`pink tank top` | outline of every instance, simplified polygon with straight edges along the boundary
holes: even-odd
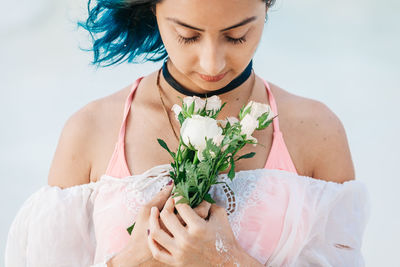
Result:
[[[139,77],[133,84],[130,93],[126,99],[122,124],[120,128],[118,139],[114,151],[110,160],[105,174],[109,176],[120,178],[131,176],[125,157],[125,143],[126,121],[129,113],[135,90],[143,77]],[[273,119],[273,139],[270,152],[264,168],[284,170],[290,172],[297,173],[296,169],[288,151],[279,127],[279,116]],[[264,83],[266,87],[271,108],[274,114],[278,114],[276,102],[273,96],[268,83],[263,79]]]

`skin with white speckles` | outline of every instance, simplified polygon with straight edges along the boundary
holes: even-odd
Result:
[[[224,253],[224,252],[226,253],[227,252],[227,248],[225,247],[222,239],[221,238],[217,232],[217,238],[215,243],[216,249],[219,253]]]
[[[217,266],[223,266],[224,264],[225,263],[230,261],[231,259],[231,255],[229,255],[229,249],[226,244],[225,244],[222,236],[221,236],[218,231],[216,234],[216,238],[215,245],[216,250],[223,258],[222,264]]]

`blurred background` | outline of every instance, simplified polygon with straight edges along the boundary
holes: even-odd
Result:
[[[365,233],[363,252],[367,266],[395,266],[398,262],[398,241],[400,237],[400,202],[398,166],[400,157],[400,128],[398,106],[400,95],[400,1],[396,0],[338,0],[334,1],[322,0],[277,0],[276,4],[270,11],[263,38],[255,56],[254,65],[257,74],[292,93],[321,101],[339,116],[346,130],[356,170],[357,179],[364,182],[369,189],[371,201],[371,214]],[[140,66],[129,64],[97,70],[90,64],[93,54],[79,50],[79,46],[85,47],[89,44],[87,34],[76,28],[76,20],[86,18],[86,2],[82,0],[20,0],[3,2],[0,11],[0,163],[0,203],[2,211],[0,225],[0,262],[4,262],[4,252],[8,229],[19,208],[32,193],[47,183],[48,170],[64,123],[76,111],[89,102],[117,91],[159,67],[160,63],[147,63]]]

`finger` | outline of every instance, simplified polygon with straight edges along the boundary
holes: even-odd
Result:
[[[160,215],[161,219],[162,222],[173,235],[176,238],[185,238],[185,237],[187,233],[185,228],[179,220],[177,216],[174,212],[175,205],[174,204],[174,200],[171,196],[167,201],[163,208]]]
[[[176,214],[177,217],[180,223],[184,226],[186,226],[186,224],[184,220],[183,220],[179,214]]]
[[[175,208],[176,208],[179,214],[187,225],[190,227],[194,227],[204,225],[204,220],[200,217],[197,214],[188,204],[184,203],[178,203],[180,204],[175,204]],[[179,201],[179,200],[183,197],[179,196],[175,198],[175,203]]]
[[[205,219],[208,217],[210,206],[211,208],[211,203],[207,202],[208,201],[203,200],[197,207],[193,209],[201,218]]]
[[[172,190],[174,184],[172,178],[169,183],[152,199],[147,203],[148,207],[156,206],[160,211],[162,209],[166,201],[171,194]]]
[[[222,207],[219,206],[215,204],[212,204],[210,208],[210,213],[209,220],[210,222],[215,221],[220,221],[221,219],[221,217],[226,217],[227,220],[227,215],[226,210]]]
[[[175,251],[176,247],[175,243],[173,238],[160,228],[159,221],[159,211],[156,207],[152,207],[151,212],[149,219],[150,234],[149,236],[164,248],[168,251],[172,253]]]
[[[152,254],[154,259],[167,264],[172,265],[173,261],[173,257],[172,256],[168,251],[164,249],[159,245],[158,241],[154,239],[155,235],[154,234],[156,222],[151,222],[157,217],[157,222],[158,220],[158,215],[156,216],[157,215],[159,211],[155,208],[151,208],[151,213],[149,219],[150,227],[151,228],[147,230],[148,237],[147,235],[147,243]]]
[[[167,251],[163,250],[160,249],[157,245],[157,243],[151,238],[149,236],[147,240],[148,246],[153,257],[155,259],[160,262],[170,265],[173,265],[173,261],[174,262],[172,257]]]

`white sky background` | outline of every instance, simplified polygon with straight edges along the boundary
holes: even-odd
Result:
[[[393,266],[397,264],[400,217],[400,179],[397,169],[399,163],[400,137],[399,113],[396,107],[400,98],[400,2],[396,0],[334,0],[277,0],[277,5],[270,11],[262,42],[257,51],[254,62],[256,73],[266,79],[295,94],[322,101],[337,114],[345,126],[356,170],[357,179],[363,181],[368,187],[372,204],[371,215],[366,231],[363,250],[367,266]],[[93,55],[79,50],[79,43],[83,44],[84,36],[76,31],[72,21],[80,14],[85,14],[85,1],[20,0],[3,3],[0,12],[0,132],[0,202],[2,213],[0,223],[0,262],[4,262],[4,251],[8,229],[16,213],[26,198],[46,183],[48,170],[64,123],[73,113],[90,101],[112,93],[131,83],[140,75],[145,75],[156,69],[160,64],[147,63],[141,66],[125,64],[117,67],[96,70],[89,65]]]

